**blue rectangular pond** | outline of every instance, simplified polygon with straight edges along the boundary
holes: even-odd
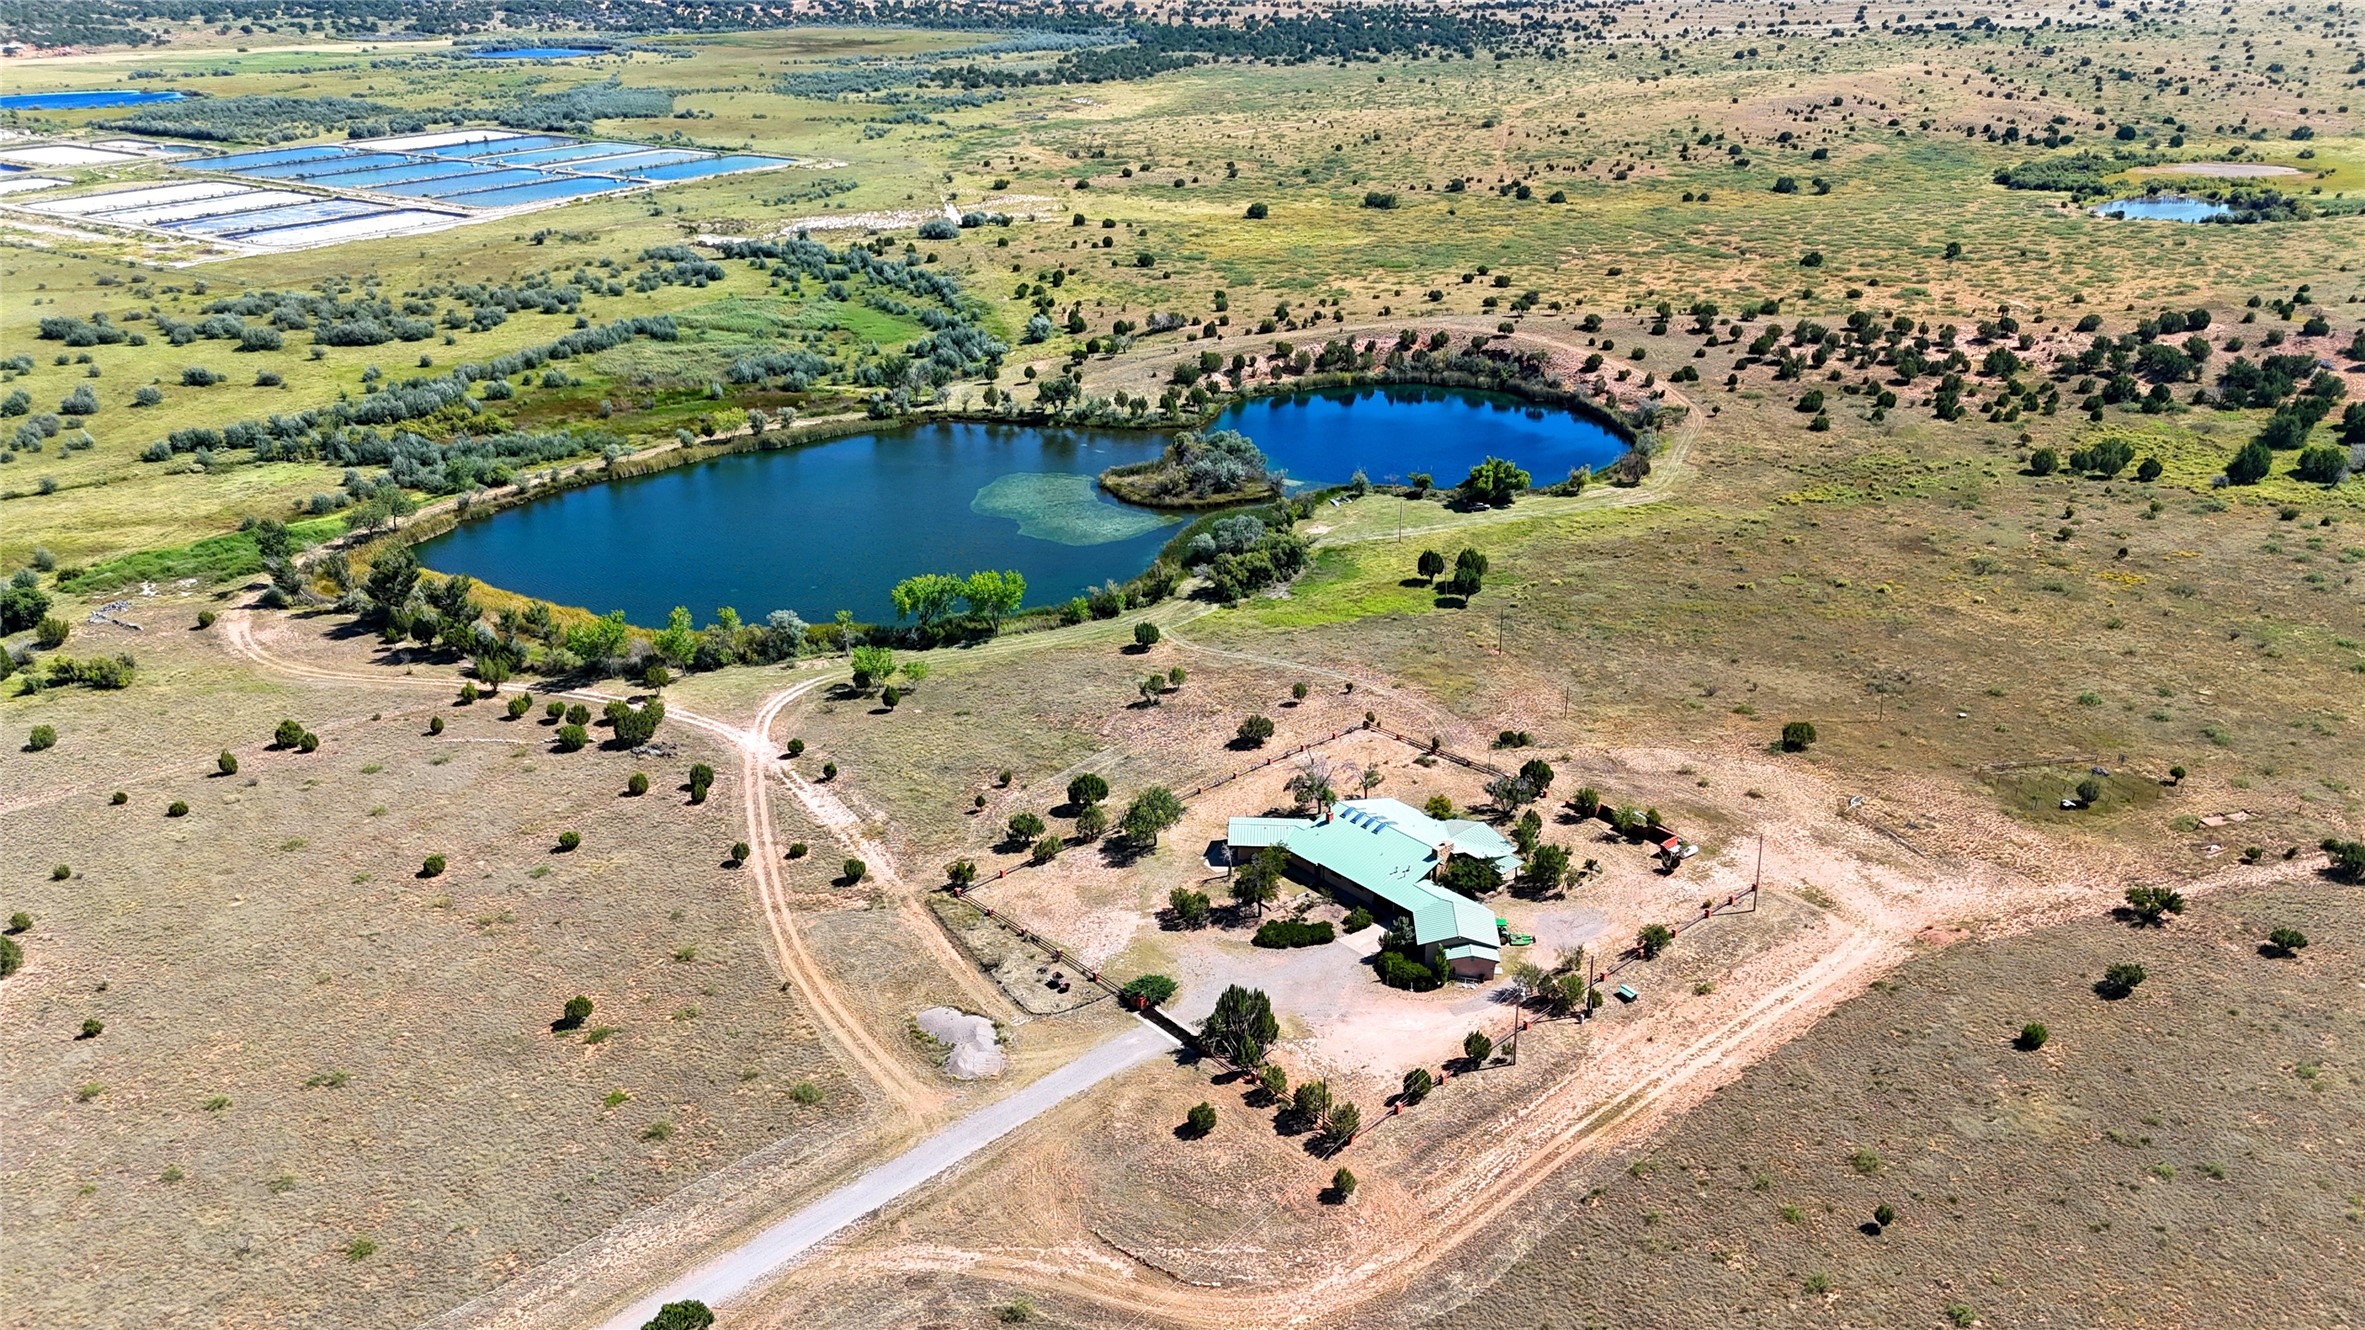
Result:
[[[630,182],[584,177],[543,177],[537,182],[452,196],[444,201],[468,207],[489,209],[520,206],[592,195],[631,187]]]
[[[640,150],[641,145],[615,142],[586,142],[501,154],[493,160],[503,165],[544,165],[632,153]]]
[[[566,164],[569,170],[591,173],[638,176],[643,169],[681,162],[709,160],[712,154],[685,150],[649,150],[590,161],[582,161]]]
[[[238,173],[250,179],[303,180],[317,177],[406,164],[410,159],[395,153],[353,153],[341,157],[280,164],[249,169]]]
[[[791,165],[787,159],[743,154],[735,154],[653,167],[633,172],[638,178],[655,182],[678,181],[734,172]]]
[[[545,135],[521,135],[504,138],[451,144],[420,150],[431,155],[450,158],[467,158],[510,153],[538,148],[571,144],[579,141],[571,138]]]
[[[182,233],[232,238],[251,232],[320,221],[337,220],[386,210],[384,206],[357,200],[325,199],[317,202],[296,204],[196,219],[171,225],[169,229]]]
[[[562,60],[607,54],[605,48],[555,47],[521,47],[517,48],[481,49],[468,52],[470,58],[492,60],[511,60],[534,61]]]
[[[353,155],[348,149],[336,146],[317,145],[311,146],[238,153],[197,159],[187,165],[203,169],[230,172],[238,172],[288,163],[309,161]]]
[[[7,95],[0,96],[0,110],[65,110],[132,106],[180,101],[188,95],[178,91],[151,91],[120,89],[107,89]]]
[[[477,170],[471,162],[407,162],[400,165],[372,169],[352,170],[309,178],[308,183],[327,188],[352,188],[373,189],[389,185],[444,178]]]
[[[484,170],[480,169],[434,179],[387,186],[378,192],[414,198],[444,198],[474,190],[495,188],[543,179],[539,172],[520,170]]]

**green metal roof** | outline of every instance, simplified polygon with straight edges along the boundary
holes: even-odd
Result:
[[[1454,853],[1492,858],[1509,874],[1520,867],[1512,847],[1490,828],[1468,821],[1440,822],[1394,799],[1368,799],[1337,803],[1329,819],[1231,818],[1226,843],[1241,850],[1284,844],[1293,857],[1335,873],[1399,909],[1411,919],[1416,945],[1476,946],[1495,958],[1499,938],[1493,911],[1428,879],[1439,863],[1439,848],[1449,846]]]

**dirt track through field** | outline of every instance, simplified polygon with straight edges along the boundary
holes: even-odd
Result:
[[[778,865],[783,860],[769,804],[770,784],[765,768],[774,764],[767,730],[783,709],[829,680],[814,677],[772,695],[759,713],[757,729],[747,730],[669,704],[667,719],[713,734],[740,754],[743,833],[752,850],[748,867],[780,972],[854,1069],[907,1116],[923,1117],[943,1101],[943,1092],[930,1085],[876,1037],[807,947],[789,906]],[[255,633],[252,612],[240,607],[223,615],[224,639],[232,651],[273,674],[307,682],[407,686],[447,693],[464,681],[457,673],[421,674],[332,669],[292,659],[269,648]],[[605,703],[617,695],[592,689],[573,689],[559,695]],[[873,846],[865,859],[892,866],[882,847]]]

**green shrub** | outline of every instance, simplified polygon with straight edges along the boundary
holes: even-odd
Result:
[[[1404,1075],[1400,1100],[1408,1106],[1419,1105],[1435,1087],[1434,1076],[1425,1068],[1415,1068]]]
[[[177,818],[185,816],[190,811],[186,801],[175,800],[170,803],[166,811],[166,815],[171,818]]]
[[[235,775],[239,769],[239,761],[235,754],[228,750],[222,750],[217,757],[217,768],[222,775]]]
[[[560,834],[557,839],[557,849],[561,852],[571,852],[577,849],[581,843],[581,836],[577,831],[569,830]]]
[[[1413,991],[1430,991],[1440,986],[1442,981],[1435,971],[1412,958],[1394,950],[1384,950],[1377,954],[1374,962],[1375,970],[1382,983],[1391,987]]]
[[[1348,912],[1343,921],[1343,931],[1349,934],[1357,933],[1373,925],[1374,919],[1370,912],[1365,908],[1358,906]]]
[[[2016,1046],[2024,1051],[2035,1051],[2044,1047],[2049,1040],[2049,1030],[2043,1023],[2029,1022],[2023,1026],[2015,1042]]]
[[[446,870],[446,858],[440,854],[431,854],[425,858],[419,876],[426,878],[431,878],[439,876]]]
[[[57,733],[53,726],[41,724],[32,727],[23,750],[34,752],[43,751],[53,747],[57,741]]]
[[[6,979],[14,974],[21,968],[23,961],[23,949],[12,937],[0,936],[0,979]]]
[[[1334,930],[1329,922],[1276,918],[1265,921],[1253,935],[1252,945],[1270,949],[1286,949],[1325,945],[1333,940]]]
[[[1186,1126],[1188,1134],[1195,1138],[1205,1137],[1213,1131],[1217,1122],[1217,1113],[1210,1103],[1202,1101],[1189,1109],[1186,1115]]]
[[[579,751],[588,745],[590,737],[585,727],[578,724],[567,724],[559,727],[555,735],[555,741],[558,751],[565,752]]]
[[[2122,998],[2131,994],[2148,976],[2142,965],[2121,961],[2107,967],[2101,980],[2096,987],[2098,992],[2107,998]]]
[[[849,886],[858,884],[867,876],[867,865],[859,858],[848,858],[842,862],[842,881]]]
[[[1179,987],[1175,980],[1163,974],[1150,973],[1142,975],[1130,981],[1120,989],[1120,997],[1137,1006],[1148,1007],[1161,1005],[1174,997]]]
[[[627,791],[630,796],[636,797],[645,795],[649,787],[649,779],[646,773],[636,771],[628,778]]]

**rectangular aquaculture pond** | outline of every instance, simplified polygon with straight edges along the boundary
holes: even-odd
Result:
[[[681,181],[734,172],[775,168],[792,164],[787,159],[741,154],[734,154],[652,167],[635,171],[634,175],[643,180],[657,182]]]
[[[540,182],[453,196],[443,201],[474,208],[505,208],[585,196],[633,187],[630,182],[589,177],[545,177]]]
[[[322,199],[312,201],[196,219],[178,224],[171,228],[182,233],[227,238],[239,238],[250,232],[284,226],[345,218],[389,211],[382,205],[355,200]]]

